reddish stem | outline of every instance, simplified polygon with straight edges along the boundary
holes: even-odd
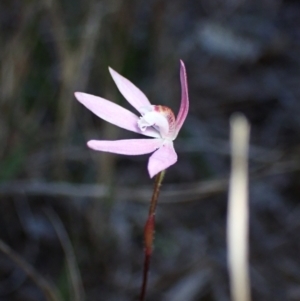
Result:
[[[144,301],[145,300],[147,284],[151,258],[153,247],[154,236],[155,230],[155,215],[158,198],[161,185],[165,172],[166,171],[162,171],[156,176],[154,186],[153,194],[151,200],[149,211],[148,218],[145,225],[144,232],[144,236],[145,250],[144,248],[145,255],[144,260],[143,279],[140,297],[140,301]]]
[[[150,264],[151,254],[145,254],[144,260],[143,277],[143,281],[141,290],[140,301],[144,301],[145,299],[146,293],[146,289],[147,285],[148,275]]]

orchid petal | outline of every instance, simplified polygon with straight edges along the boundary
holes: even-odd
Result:
[[[181,91],[181,103],[179,111],[176,120],[176,132],[175,139],[178,134],[178,133],[182,126],[186,118],[189,108],[189,102],[188,91],[187,80],[186,69],[184,63],[180,59],[180,66],[181,64],[180,71]]]
[[[145,114],[144,116],[140,117],[138,124],[139,127],[142,131],[152,126],[157,129],[160,133],[162,137],[166,137],[169,131],[169,124],[166,118],[161,114],[155,111],[153,111]]]
[[[127,139],[125,140],[106,141],[92,140],[88,141],[87,145],[92,149],[99,151],[121,154],[126,155],[140,155],[147,154],[153,152],[157,149],[162,145],[162,139]]]
[[[151,106],[151,105],[148,99],[143,92],[127,79],[121,75],[111,68],[109,66],[109,71],[113,79],[119,90],[124,97],[135,109],[141,113],[141,108]]]
[[[148,136],[157,138],[160,136],[158,132],[153,129],[149,128],[142,132],[138,126],[139,117],[133,113],[126,109],[112,102],[100,97],[80,92],[76,92],[75,96],[80,103],[81,103],[96,115],[104,120],[122,128],[141,134]]]
[[[177,159],[177,155],[174,149],[173,144],[172,142],[167,142],[151,155],[148,162],[148,171],[151,178],[160,172],[164,170],[175,163],[176,163]]]

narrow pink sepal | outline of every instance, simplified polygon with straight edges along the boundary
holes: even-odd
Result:
[[[152,106],[151,105],[148,99],[142,91],[134,85],[134,84],[111,68],[109,66],[109,71],[113,79],[119,90],[124,97],[135,109],[141,113],[141,108],[148,106]]]
[[[104,120],[122,128],[141,134],[151,137],[159,137],[159,134],[152,129],[147,130],[142,132],[139,128],[137,124],[139,119],[135,114],[124,108],[110,101],[100,97],[80,92],[75,92],[75,96],[80,103],[81,103],[96,115]]]
[[[181,103],[179,111],[176,120],[176,133],[175,137],[177,136],[185,120],[188,113],[189,107],[188,87],[187,82],[186,68],[182,60],[180,60],[180,71],[181,91]]]
[[[106,141],[94,140],[88,141],[87,145],[92,149],[99,151],[109,152],[118,154],[129,155],[139,155],[151,153],[160,147],[162,143],[161,139],[125,139],[127,140]]]
[[[160,172],[166,169],[170,166],[177,162],[177,155],[174,149],[173,144],[172,142],[168,142],[162,146],[155,152],[150,156],[148,163],[148,171],[151,178]]]

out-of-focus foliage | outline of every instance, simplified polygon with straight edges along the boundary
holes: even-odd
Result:
[[[87,300],[133,300],[139,290],[142,266],[142,231],[147,211],[147,200],[151,187],[146,168],[147,157],[127,157],[96,153],[87,149],[85,144],[88,139],[105,139],[130,138],[136,135],[120,130],[99,120],[78,103],[73,96],[74,91],[82,91],[104,97],[129,108],[110,78],[107,67],[111,66],[141,88],[152,102],[169,106],[177,112],[180,103],[179,58],[187,65],[191,109],[186,123],[175,145],[179,155],[179,162],[167,172],[162,192],[170,190],[176,194],[161,195],[160,202],[167,200],[171,204],[160,204],[157,218],[156,247],[152,264],[148,300],[229,300],[226,267],[225,223],[226,203],[226,180],[229,170],[228,119],[233,112],[242,111],[252,123],[250,160],[251,242],[251,273],[253,300],[300,300],[299,215],[300,65],[300,5],[298,1],[202,0],[152,0],[148,1],[126,0],[5,0],[0,2],[0,143],[0,194],[1,200],[0,237],[59,287],[64,296],[71,296],[66,289],[66,268],[60,242],[43,209],[50,207],[55,209],[69,233],[75,252]],[[44,300],[41,292],[2,254],[0,260],[0,300]],[[99,184],[99,186],[81,186],[87,183]],[[61,186],[65,181],[70,186]]]

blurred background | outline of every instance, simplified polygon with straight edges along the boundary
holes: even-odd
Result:
[[[141,281],[143,258],[143,228],[147,215],[153,181],[149,177],[146,169],[148,156],[125,157],[91,151],[85,146],[88,139],[104,139],[133,138],[136,134],[120,129],[100,120],[75,100],[73,92],[80,91],[101,96],[132,110],[118,91],[108,73],[109,65],[137,85],[154,104],[168,105],[177,114],[180,102],[179,58],[186,63],[190,97],[190,113],[175,144],[179,161],[167,171],[158,205],[155,244],[148,289],[148,300],[179,301],[229,301],[225,237],[228,175],[230,166],[229,149],[229,117],[235,111],[243,112],[251,122],[250,177],[250,269],[253,300],[300,300],[300,202],[300,2],[290,0],[148,0],[0,0],[1,73],[0,78],[0,233],[2,252],[9,245],[24,261],[16,264],[0,251],[0,300],[46,301],[45,293],[37,286],[37,279],[45,278],[49,282],[41,288],[61,295],[61,300],[137,300]],[[38,274],[30,277],[19,268],[26,262]]]

